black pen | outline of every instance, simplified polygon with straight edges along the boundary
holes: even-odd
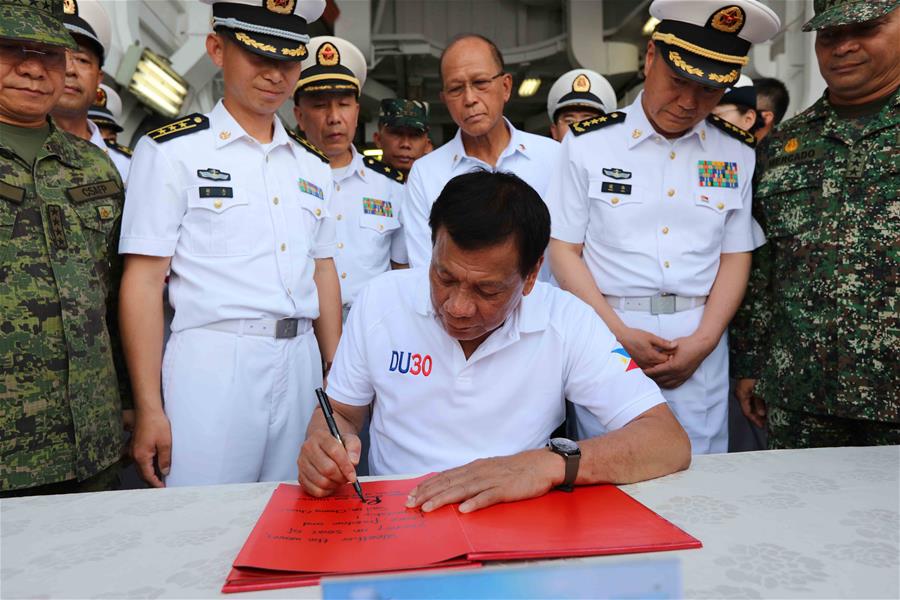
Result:
[[[315,392],[317,396],[319,404],[323,412],[327,424],[332,435],[344,446],[344,443],[333,416],[333,411],[327,396],[322,388],[317,388]],[[361,501],[365,501],[358,479],[352,484]]]

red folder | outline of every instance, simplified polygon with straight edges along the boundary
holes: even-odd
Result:
[[[572,493],[553,491],[539,498],[498,505],[463,515],[454,504],[429,513],[405,508],[406,495],[424,478],[376,481],[363,484],[367,503],[362,503],[347,485],[347,491],[319,499],[305,494],[299,486],[282,484],[277,488],[236,559],[222,591],[233,592],[292,587],[317,584],[322,576],[398,572],[423,569],[476,567],[483,561],[567,557],[659,551],[701,547],[701,543],[615,487],[608,485],[578,487]]]

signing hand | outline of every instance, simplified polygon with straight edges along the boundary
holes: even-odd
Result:
[[[754,389],[757,379],[737,379],[735,386],[735,394],[740,404],[743,413],[752,423],[758,427],[765,427],[767,414],[765,401],[754,393]]]
[[[139,474],[143,480],[153,487],[165,487],[163,480],[157,476],[154,466],[154,460],[164,478],[169,473],[171,458],[172,436],[169,421],[163,411],[159,411],[147,414],[137,411],[135,425],[131,447],[132,456],[137,466]]]
[[[676,351],[678,342],[667,340],[646,331],[634,328],[626,328],[616,337],[629,354],[642,369],[652,367],[667,362]]]
[[[712,350],[708,344],[702,342],[694,336],[674,339],[677,344],[677,348],[669,361],[644,369],[644,373],[653,379],[661,387],[667,389],[676,388],[685,382],[695,371]]]
[[[510,456],[480,459],[460,467],[439,473],[423,482],[411,491],[405,505],[409,508],[421,507],[424,512],[429,512],[451,503],[462,502],[459,509],[462,513],[471,512],[498,503],[525,499],[541,496],[563,481],[565,468],[563,458],[545,449],[537,449]]]
[[[342,486],[356,481],[355,467],[359,462],[361,451],[361,441],[357,435],[341,433],[346,447],[326,430],[315,430],[310,432],[302,447],[297,461],[298,469],[298,481],[306,492],[315,497],[323,497],[329,495]]]

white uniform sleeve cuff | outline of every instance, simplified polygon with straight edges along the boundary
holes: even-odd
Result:
[[[344,404],[355,406],[369,406],[372,402],[372,398],[366,399],[355,398],[345,393],[336,384],[329,380],[329,384],[327,390],[327,395],[333,399]]]
[[[317,259],[322,259],[333,258],[335,254],[336,243],[332,243],[328,244],[320,245],[313,248],[312,258]]]
[[[132,254],[162,257],[169,257],[174,256],[177,240],[167,240],[133,237],[121,237],[118,248],[119,254]]]
[[[575,227],[566,227],[555,225],[551,225],[551,237],[564,242],[576,244],[582,244],[585,240],[585,232],[583,228]]]

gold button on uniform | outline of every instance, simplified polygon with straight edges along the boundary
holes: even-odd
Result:
[[[338,214],[336,217],[337,220],[342,220],[342,214]]]
[[[670,189],[667,191],[667,195],[670,197],[674,196],[675,195],[675,191],[674,189]]]
[[[384,229],[384,225],[383,224],[379,224],[378,227],[379,230],[383,230]]]
[[[667,268],[671,267],[670,266],[669,260],[664,262],[664,267]]]
[[[344,245],[342,242],[340,242],[337,244],[337,248],[339,249],[343,249]]]
[[[223,203],[222,202],[221,200],[215,200],[213,204],[214,208],[219,209],[217,208],[221,208]]]
[[[341,189],[339,184],[336,184],[335,186],[335,190],[337,191],[341,191],[339,190]]]
[[[282,243],[280,247],[280,248],[282,252],[286,251],[286,244],[284,243]]]
[[[670,159],[674,160],[676,156],[676,153],[673,151],[671,151],[669,157],[670,155]]]
[[[615,197],[611,199],[611,203],[614,205],[619,203],[619,201],[620,201],[618,197]]]
[[[724,203],[720,202],[716,204],[717,209],[721,210],[725,207]]]
[[[317,216],[321,216],[322,212],[320,208],[319,210],[318,207],[315,211],[315,215]]]
[[[347,272],[342,272],[340,276],[342,280],[343,279],[346,279],[347,274],[345,273]]]
[[[667,227],[663,227],[662,229],[662,233],[665,235],[667,235],[669,231],[669,228]]]
[[[277,196],[273,198],[273,203],[274,205],[278,205],[279,203],[279,199]]]

